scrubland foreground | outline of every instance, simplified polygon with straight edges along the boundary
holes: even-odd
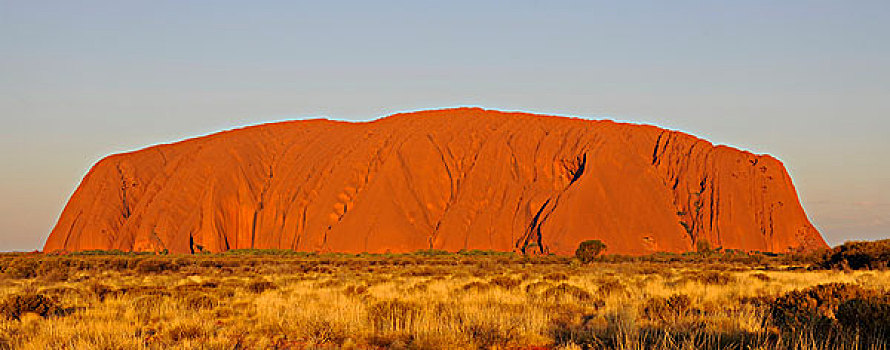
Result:
[[[723,252],[638,257],[600,257],[588,265],[570,257],[535,257],[489,252],[442,253],[429,251],[402,255],[325,255],[275,251],[236,251],[217,255],[151,255],[98,252],[57,256],[38,254],[1,254],[0,264],[0,349],[168,349],[172,348],[229,349],[279,348],[294,349],[735,349],[887,349],[890,328],[890,272],[883,270],[852,270],[848,261],[839,269],[821,269],[820,262],[784,256]]]

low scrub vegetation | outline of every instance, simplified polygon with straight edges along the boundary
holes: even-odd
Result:
[[[818,265],[823,268],[842,269],[862,270],[860,269],[882,270],[890,269],[890,239],[870,242],[863,241],[861,242],[848,242],[824,253]]]
[[[608,349],[887,349],[890,331],[890,271],[879,269],[880,254],[870,248],[848,247],[823,254],[791,256],[710,249],[695,253],[626,257],[594,254],[586,264],[573,257],[535,256],[479,251],[453,253],[425,251],[414,254],[317,254],[272,250],[241,250],[223,254],[163,255],[94,252],[68,255],[0,254],[0,349],[95,348],[134,349],[196,348],[211,349]],[[839,254],[846,257],[846,265],[826,263]],[[878,258],[861,265],[860,252]]]

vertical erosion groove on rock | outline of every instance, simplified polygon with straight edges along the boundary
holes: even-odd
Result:
[[[179,252],[216,251],[241,248],[284,248],[305,251],[368,252],[406,252],[421,249],[486,249],[532,253],[571,254],[583,240],[598,239],[606,244],[609,253],[644,254],[659,251],[681,252],[691,250],[702,240],[717,248],[781,252],[822,248],[826,244],[805,215],[784,165],[774,158],[716,145],[689,135],[650,126],[484,110],[473,107],[399,114],[371,122],[353,123],[319,120],[294,121],[254,126],[108,157],[93,166],[69,201],[45,245],[44,251],[106,249]]]

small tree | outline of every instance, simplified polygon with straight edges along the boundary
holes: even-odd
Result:
[[[593,261],[595,257],[599,255],[606,250],[606,245],[602,241],[598,240],[588,240],[580,243],[575,253],[575,255],[581,262],[586,263]]]
[[[709,241],[705,239],[701,239],[696,242],[696,251],[699,253],[709,253],[712,251],[712,247]]]

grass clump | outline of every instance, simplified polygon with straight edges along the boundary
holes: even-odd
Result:
[[[682,294],[676,294],[669,297],[653,297],[647,300],[643,305],[642,312],[645,317],[650,320],[663,321],[671,321],[685,316],[692,309],[692,302],[688,295]]]
[[[582,302],[590,301],[594,299],[593,295],[583,288],[566,283],[562,283],[547,289],[542,293],[542,298],[555,302],[564,302],[568,300],[574,300]]]
[[[419,304],[398,299],[376,302],[369,306],[367,312],[368,318],[368,322],[372,325],[372,329],[377,333],[401,332],[409,330],[418,319],[421,312],[421,308]]]
[[[246,290],[252,293],[259,294],[264,292],[270,290],[276,289],[277,287],[273,282],[267,281],[252,281],[246,286]]]
[[[489,280],[489,284],[502,288],[510,290],[513,289],[518,288],[522,283],[520,280],[506,276],[498,276]]]

